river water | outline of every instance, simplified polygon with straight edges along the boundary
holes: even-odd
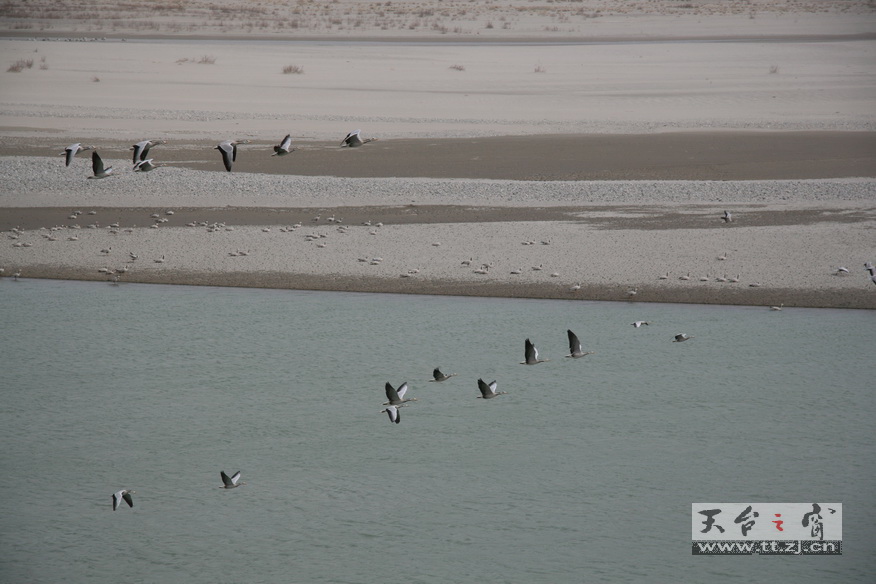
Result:
[[[876,345],[876,314],[870,311],[594,302],[386,295],[28,280],[0,280],[2,351],[0,582],[557,583],[602,582],[869,582],[876,571],[873,356]],[[690,555],[690,504],[702,502],[842,502],[843,556],[703,557]],[[381,413],[385,384],[406,382],[415,401],[403,408],[398,426]],[[593,356],[567,360],[566,328],[573,329]],[[496,382],[506,394],[492,400],[478,399],[477,378]],[[533,339],[546,363],[522,366],[524,338]],[[134,507],[111,511],[111,493],[135,488]],[[221,490],[220,471],[243,471],[241,488]],[[427,382],[435,366],[458,375],[443,383]],[[681,331],[696,337],[682,344],[671,341]],[[652,323],[636,330],[635,319]]]

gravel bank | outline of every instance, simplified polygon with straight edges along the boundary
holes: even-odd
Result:
[[[211,172],[166,167],[141,176],[128,171],[128,160],[107,160],[122,169],[118,176],[96,181],[83,178],[84,159],[65,170],[56,159],[0,158],[0,181],[9,186],[0,198],[6,216],[0,262],[7,276],[20,270],[23,277],[109,279],[114,271],[121,281],[559,298],[876,308],[876,291],[861,267],[873,254],[874,180],[603,182],[535,182],[446,179],[352,179]],[[736,216],[729,225],[719,219],[724,208]],[[835,275],[840,264],[853,270],[850,276]]]

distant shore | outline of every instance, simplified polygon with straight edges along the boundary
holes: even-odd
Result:
[[[597,0],[541,6],[518,0],[489,3],[377,3],[364,10],[360,2],[280,4],[255,0],[232,22],[226,5],[216,2],[155,7],[98,0],[91,8],[112,18],[85,18],[79,6],[62,2],[48,15],[11,6],[0,28],[0,51],[6,59],[0,90],[0,267],[9,276],[181,284],[626,301],[876,308],[876,291],[862,265],[876,259],[873,234],[876,227],[876,13],[866,1],[839,4],[774,0],[734,3],[620,2]],[[105,180],[91,180],[91,151],[80,153],[67,168],[59,154],[70,143],[92,144],[115,173]],[[145,139],[166,141],[148,152],[158,169],[135,174],[130,145]],[[224,140],[241,140],[232,172],[225,171],[215,145]],[[345,134],[356,129],[376,140],[354,150],[339,146]],[[273,157],[273,146],[289,133],[295,152]]]

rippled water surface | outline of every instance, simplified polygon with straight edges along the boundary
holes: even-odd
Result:
[[[876,314],[867,311],[606,303],[251,290],[3,279],[0,283],[2,351],[0,580],[7,582],[294,582],[298,583],[869,582],[876,570],[873,357],[876,340]],[[702,501],[843,502],[843,555],[838,557],[693,557],[690,552],[690,504]],[[403,409],[399,426],[380,413],[386,383],[409,382],[415,402]],[[566,358],[566,328],[574,330],[595,354],[576,360]],[[495,380],[507,394],[488,401],[477,399],[476,379]],[[527,336],[550,361],[531,367],[520,365]],[[111,511],[111,492],[135,488],[135,507]],[[242,471],[246,486],[220,490],[219,470]],[[426,382],[435,366],[459,375],[442,384]],[[670,342],[679,331],[696,336],[687,343]],[[633,329],[633,320],[650,320],[651,326]]]

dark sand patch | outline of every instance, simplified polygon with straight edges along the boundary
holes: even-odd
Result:
[[[876,177],[876,132],[753,132],[723,131],[659,133],[640,135],[563,135],[513,136],[460,139],[397,139],[382,135],[378,141],[353,149],[339,147],[341,135],[336,142],[302,142],[293,137],[297,151],[282,157],[271,156],[273,146],[282,136],[270,142],[259,140],[239,148],[233,172],[348,177],[407,177],[569,181],[596,180],[766,180]],[[220,155],[214,148],[225,136],[217,136],[215,142],[173,141],[150,150],[156,163],[166,163],[195,169],[223,171]],[[0,143],[0,156],[38,156],[55,155],[67,146],[47,137],[5,138]],[[129,157],[130,143],[84,136],[79,139],[96,145],[106,158]]]

